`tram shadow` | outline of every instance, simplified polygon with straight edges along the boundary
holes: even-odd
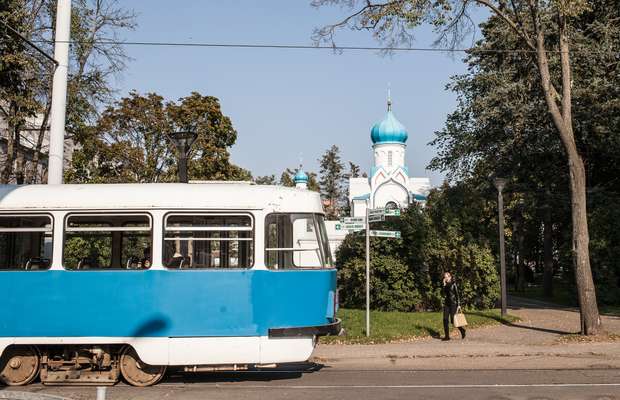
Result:
[[[272,368],[259,368],[255,367],[240,371],[191,372],[185,372],[182,370],[169,370],[164,380],[165,383],[172,384],[203,383],[261,382],[294,379],[299,379],[305,374],[317,372],[324,368],[324,365],[312,362],[303,362],[301,363],[292,363],[282,364]]]

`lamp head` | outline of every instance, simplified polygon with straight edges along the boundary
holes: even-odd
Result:
[[[493,182],[497,190],[501,192],[505,188],[507,181],[507,179],[498,177],[493,178]]]

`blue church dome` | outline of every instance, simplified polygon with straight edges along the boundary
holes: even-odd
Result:
[[[295,183],[299,183],[308,182],[308,175],[300,168],[297,172],[294,177],[294,181]]]
[[[405,127],[395,117],[391,110],[391,102],[388,102],[388,111],[386,116],[383,121],[377,123],[372,127],[371,134],[371,139],[373,144],[394,143],[405,143],[409,137]]]

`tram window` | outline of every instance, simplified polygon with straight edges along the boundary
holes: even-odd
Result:
[[[333,265],[322,215],[306,214],[271,214],[266,217],[265,230],[265,260],[267,268],[274,269],[313,268],[329,267]]]
[[[198,214],[171,214],[166,217],[165,224],[163,261],[168,268],[189,269],[222,268],[252,268],[254,256],[254,242],[253,219],[248,215]]]
[[[148,215],[140,214],[74,214],[67,217],[66,221],[64,247],[64,265],[67,270],[129,269],[146,269],[151,266],[152,254],[152,239],[151,220]]]
[[[52,256],[52,220],[50,216],[44,215],[0,215],[0,270],[43,270],[50,268]]]

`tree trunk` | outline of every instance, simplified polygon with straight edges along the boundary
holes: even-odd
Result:
[[[578,151],[574,137],[572,119],[571,96],[571,81],[570,60],[565,20],[560,22],[560,52],[562,75],[562,96],[560,96],[551,83],[544,33],[539,29],[536,36],[537,58],[538,67],[541,77],[541,84],[548,109],[566,152],[568,160],[571,200],[573,242],[572,247],[574,269],[581,315],[581,333],[587,335],[596,335],[601,331],[602,327],[597,305],[595,289],[589,259],[589,239],[587,219],[586,186],[586,179],[584,162]],[[558,104],[556,99],[560,100],[561,110]]]
[[[37,178],[38,170],[42,148],[43,143],[45,135],[47,131],[47,126],[50,112],[51,102],[48,102],[45,112],[43,120],[39,129],[31,167],[27,170],[25,180],[26,184],[33,184],[37,183]]]
[[[581,314],[581,332],[586,335],[597,335],[602,327],[597,305],[595,288],[592,275],[589,256],[589,236],[587,220],[586,189],[585,169],[582,158],[575,151],[572,157],[569,157],[570,178],[573,233],[573,261]]]
[[[7,146],[6,153],[5,164],[0,174],[0,183],[5,184],[9,184],[12,177],[16,151],[15,150],[15,132],[18,128],[12,123],[9,115],[7,115],[7,136],[6,134]],[[14,111],[13,103],[9,108],[9,113],[12,115]]]
[[[544,215],[543,230],[543,253],[544,261],[543,284],[543,290],[546,297],[553,297],[553,236],[551,214],[550,210],[547,208]]]

